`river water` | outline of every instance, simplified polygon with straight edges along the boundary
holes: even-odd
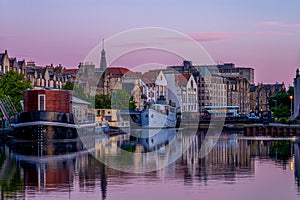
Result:
[[[147,200],[172,199],[191,199],[258,200],[262,199],[279,200],[285,199],[287,200],[300,199],[300,153],[299,144],[286,140],[268,140],[264,138],[245,138],[239,133],[223,133],[215,145],[211,140],[204,140],[206,134],[200,133],[195,135],[188,134],[184,131],[177,131],[173,133],[162,133],[172,137],[147,138],[142,141],[138,141],[126,135],[106,137],[104,136],[98,137],[93,150],[89,152],[85,151],[79,151],[81,144],[77,142],[54,143],[48,144],[2,142],[0,149],[0,179],[1,199],[85,199],[143,199]],[[213,147],[206,156],[201,156],[201,147],[203,142],[211,143]],[[121,153],[125,148],[127,152],[140,152],[132,157]],[[176,146],[171,145],[171,139],[176,140]],[[152,157],[151,152],[155,152],[156,157]],[[184,149],[185,144],[188,144],[188,149]]]

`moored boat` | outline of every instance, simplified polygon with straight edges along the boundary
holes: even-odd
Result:
[[[151,103],[145,106],[147,107],[142,111],[141,116],[142,127],[147,128],[172,128],[176,127],[176,121],[177,123],[176,114],[176,104],[171,101],[170,100],[168,104],[166,100],[162,95],[155,103]]]
[[[108,122],[109,121],[98,121],[100,122],[96,121],[95,131],[98,132],[100,131],[107,132],[111,129],[110,128]]]
[[[88,110],[89,103],[73,96],[72,91],[51,89],[44,89],[40,90],[26,90],[24,93],[24,112],[19,113],[12,121],[11,126],[14,128],[10,136],[16,139],[27,140],[36,140],[40,141],[77,139],[79,136],[79,129],[81,134],[88,132],[95,132],[95,127],[94,116]]]

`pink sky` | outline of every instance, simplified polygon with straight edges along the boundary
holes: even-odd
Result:
[[[300,26],[299,1],[282,2],[278,0],[274,0],[272,4],[255,0],[250,3],[233,0],[224,1],[214,0],[207,2],[194,1],[191,3],[175,2],[169,0],[163,1],[142,2],[134,0],[126,2],[114,0],[109,2],[92,0],[85,1],[73,0],[59,1],[55,0],[39,2],[31,0],[26,1],[14,0],[14,1],[0,1],[0,21],[2,25],[0,36],[0,51],[8,50],[9,56],[29,60],[35,60],[38,65],[55,64],[61,64],[68,68],[75,68],[101,40],[123,31],[141,27],[158,27],[167,28],[181,32],[190,36],[202,45],[208,52],[215,62],[233,62],[238,66],[253,67],[255,71],[255,82],[273,83],[278,82],[285,82],[287,86],[293,82],[296,68],[300,66]],[[146,62],[178,65],[182,63],[180,59],[165,55],[147,56],[140,54],[136,58],[132,55],[121,59],[114,64],[130,68],[138,63],[142,64]],[[176,38],[165,38],[177,42],[185,42],[176,40]]]

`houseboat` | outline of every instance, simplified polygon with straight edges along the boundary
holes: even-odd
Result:
[[[13,129],[11,136],[16,139],[27,140],[49,141],[54,140],[59,140],[78,139],[79,134],[84,134],[88,131],[95,132],[95,125],[93,113],[90,113],[88,107],[89,103],[73,96],[71,91],[67,90],[47,89],[43,89],[39,90],[26,90],[24,93],[23,107],[24,111],[16,115],[16,116],[12,121],[11,125]]]
[[[176,104],[170,101],[168,104],[166,100],[163,96],[159,96],[161,97],[154,103],[147,104],[141,114],[141,117],[142,127],[147,128],[172,128],[176,127],[176,121],[177,123],[176,114]]]

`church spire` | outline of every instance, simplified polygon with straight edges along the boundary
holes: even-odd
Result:
[[[104,72],[105,71],[107,66],[106,61],[105,53],[104,46],[104,39],[102,39],[102,49],[101,54],[100,67],[100,71]]]

